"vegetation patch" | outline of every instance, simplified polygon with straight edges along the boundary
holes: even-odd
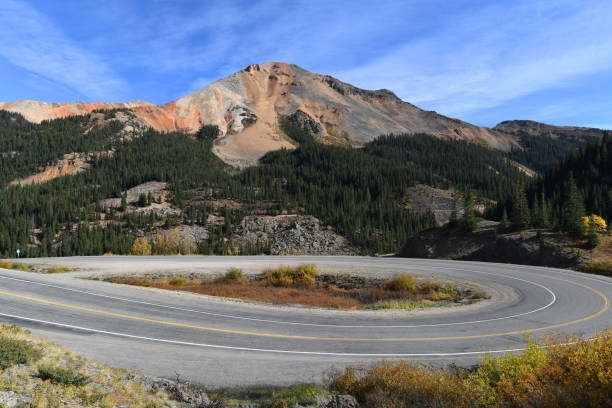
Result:
[[[612,370],[612,331],[606,330],[590,341],[571,338],[549,337],[539,344],[531,340],[525,352],[497,358],[485,356],[478,367],[471,370],[455,368],[441,369],[421,366],[415,363],[384,361],[370,368],[349,367],[342,371],[334,371],[328,376],[330,391],[354,396],[363,408],[385,407],[390,408],[425,407],[612,407]]]
[[[57,346],[42,339],[32,336],[30,332],[17,326],[0,325],[0,393],[14,393],[17,399],[17,406],[47,407],[82,406],[92,406],[110,408],[122,406],[127,407],[182,407],[187,406],[175,400],[172,393],[166,390],[150,388],[151,379],[135,372],[111,368],[103,364],[87,359],[68,350]]]
[[[30,270],[30,266],[22,263],[15,263],[10,261],[0,260],[0,268],[6,269],[21,270]]]
[[[419,280],[408,274],[402,274],[390,279],[368,278],[344,274],[320,274],[315,265],[303,264],[296,266],[282,266],[265,270],[257,275],[245,275],[239,268],[230,268],[222,275],[214,279],[205,279],[201,276],[187,277],[183,275],[168,277],[146,275],[142,277],[113,277],[106,280],[117,283],[191,292],[215,296],[279,304],[293,304],[340,309],[420,309],[438,306],[469,303],[486,298],[484,294],[467,289],[462,289],[439,282]]]
[[[41,351],[26,342],[9,338],[0,338],[0,371],[6,370],[6,369],[18,364],[25,364],[32,363],[39,360],[42,355]]]
[[[612,258],[605,258],[601,259],[597,259],[583,263],[583,269],[585,272],[602,275],[612,276]]]
[[[44,381],[49,380],[57,384],[68,385],[73,385],[79,387],[83,386],[90,382],[90,379],[85,375],[78,373],[71,369],[48,365],[42,365],[38,367],[38,377]]]
[[[331,394],[326,388],[310,384],[298,384],[287,387],[255,388],[244,391],[237,391],[229,394],[227,401],[230,406],[248,406],[248,404],[257,404],[258,407],[286,408],[298,406],[304,407],[309,406],[317,406],[317,396],[326,396]]]

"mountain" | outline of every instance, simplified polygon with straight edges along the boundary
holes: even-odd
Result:
[[[548,136],[552,138],[559,138],[561,137],[579,140],[586,140],[593,137],[602,138],[604,130],[595,128],[568,126],[557,126],[530,120],[508,120],[498,124],[492,129],[502,132],[510,134],[536,136]]]
[[[21,113],[27,120],[38,123],[43,120],[88,113],[94,110],[123,108],[130,109],[142,123],[160,131],[184,130],[195,133],[203,123],[217,125],[222,132],[213,149],[214,153],[226,162],[238,166],[252,165],[267,152],[281,148],[292,148],[294,144],[279,128],[279,117],[288,117],[318,140],[330,144],[361,146],[382,134],[397,133],[427,133],[442,138],[465,140],[507,151],[517,144],[515,137],[499,130],[480,127],[430,111],[423,110],[398,98],[393,92],[386,90],[369,91],[358,88],[327,75],[313,73],[292,64],[270,62],[263,64],[253,64],[244,69],[177,100],[161,105],[140,101],[125,103],[51,103],[32,101],[0,103],[0,109]]]
[[[514,160],[538,172],[546,172],[554,163],[564,159],[569,153],[585,146],[589,140],[602,138],[605,130],[593,128],[569,126],[556,126],[529,120],[512,120],[499,123],[493,129],[516,137],[521,147],[512,147],[509,157]]]

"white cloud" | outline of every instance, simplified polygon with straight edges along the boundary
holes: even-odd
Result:
[[[0,8],[0,54],[13,64],[21,67],[46,78],[69,87],[89,98],[97,99],[122,98],[126,85],[122,79],[116,76],[104,61],[96,55],[80,48],[47,18],[25,3],[13,0],[1,0]]]
[[[412,42],[378,59],[367,62],[357,68],[335,73],[342,79],[367,88],[390,88],[405,100],[452,115],[462,115],[479,109],[493,107],[515,98],[551,87],[562,86],[578,76],[598,72],[612,68],[612,27],[607,21],[612,13],[612,4],[608,2],[591,3],[583,8],[550,6],[546,2],[536,3],[531,2],[511,9],[497,5],[484,9],[468,11],[473,15],[454,16],[448,25],[430,35]]]

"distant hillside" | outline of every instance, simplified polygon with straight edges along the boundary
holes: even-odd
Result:
[[[595,128],[568,126],[557,126],[530,120],[508,120],[498,124],[492,129],[510,134],[540,136],[548,136],[554,138],[570,138],[578,140],[587,140],[593,137],[602,137],[604,130]]]
[[[126,103],[51,103],[32,101],[0,103],[0,109],[21,113],[27,120],[38,123],[43,120],[88,113],[97,109],[130,109],[142,124],[160,131],[197,131],[202,124],[213,124],[220,128],[221,134],[214,147],[213,152],[228,163],[241,166],[251,165],[266,152],[284,147],[294,147],[278,126],[280,117],[288,117],[308,131],[317,139],[328,144],[361,146],[381,134],[397,133],[426,133],[439,137],[469,141],[507,151],[516,144],[515,137],[499,131],[472,125],[457,119],[448,118],[431,111],[425,111],[400,99],[389,90],[368,91],[360,89],[329,76],[313,73],[291,64],[270,62],[263,64],[252,64],[245,69],[217,81],[196,92],[171,102],[157,106],[147,102],[137,101]]]
[[[569,153],[585,146],[589,140],[602,137],[604,133],[602,129],[566,126],[556,126],[528,120],[512,120],[499,123],[493,129],[517,136],[521,147],[513,146],[510,155],[512,159],[540,172],[544,172],[554,163],[565,158]]]

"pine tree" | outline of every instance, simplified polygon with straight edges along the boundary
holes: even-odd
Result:
[[[571,172],[565,188],[566,193],[562,213],[561,226],[563,230],[567,231],[575,237],[581,237],[584,233],[584,228],[583,219],[585,211],[584,210],[584,205],[582,197],[576,185],[574,177]]]
[[[530,223],[530,216],[528,202],[526,196],[525,187],[523,182],[520,180],[515,189],[514,193],[512,197],[511,220],[512,228],[519,230],[529,227]]]
[[[503,231],[507,231],[510,227],[510,220],[509,220],[506,208],[504,206],[502,218],[500,223],[500,227]]]
[[[464,213],[462,219],[462,224],[463,228],[470,232],[474,230],[477,224],[474,212],[474,197],[472,193],[470,188],[468,187],[464,193]]]
[[[455,195],[453,195],[453,208],[451,212],[449,222],[451,227],[452,225],[453,227],[457,225],[459,220],[458,215],[457,203],[457,199]]]

